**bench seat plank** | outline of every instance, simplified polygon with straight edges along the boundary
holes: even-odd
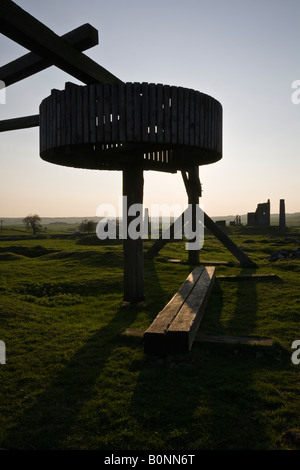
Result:
[[[168,352],[186,352],[190,350],[195,337],[203,317],[208,300],[213,286],[215,275],[215,267],[206,267],[202,272],[198,281],[189,295],[171,324],[167,333]]]
[[[191,347],[204,313],[205,308],[211,291],[215,275],[215,267],[196,267],[189,275],[178,291],[164,308],[159,313],[153,322],[143,335],[144,339],[144,352],[151,353],[163,354],[189,351]]]

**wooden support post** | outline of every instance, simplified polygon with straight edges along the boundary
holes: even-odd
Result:
[[[182,174],[188,196],[188,203],[192,208],[192,228],[193,234],[196,230],[197,224],[197,207],[199,204],[199,199],[201,195],[201,184],[199,178],[199,170],[198,166],[194,166],[188,170],[188,175],[182,171]],[[188,250],[188,260],[190,264],[199,264],[199,250]]]
[[[143,226],[142,222],[143,216],[143,211],[134,215],[128,215],[129,209],[135,204],[143,205],[143,183],[144,185],[143,171],[141,168],[129,167],[123,170],[123,224],[123,242],[124,264],[124,302],[132,303],[136,304],[144,300],[144,279],[143,234]],[[132,237],[134,231],[137,236],[138,231],[141,236]]]

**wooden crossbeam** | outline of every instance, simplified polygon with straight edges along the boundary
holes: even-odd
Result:
[[[30,115],[32,116],[28,116],[10,119],[0,121],[0,132],[10,131],[14,130],[18,130],[22,129],[35,127],[39,126],[39,115]]]
[[[1,67],[0,68],[0,79],[4,82],[6,87],[37,73],[53,65],[50,61],[30,52],[15,60]],[[85,24],[60,37],[79,51],[83,51],[92,47],[99,43],[98,31],[89,24]]]
[[[14,3],[10,0],[1,0],[0,5],[0,32],[37,55],[49,61],[54,65],[86,84],[90,84],[98,82],[109,83],[122,82],[118,78],[68,43],[56,34],[49,28]]]

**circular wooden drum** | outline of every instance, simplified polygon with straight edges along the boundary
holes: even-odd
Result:
[[[94,84],[85,86],[78,86],[68,82],[64,91],[53,90],[50,96],[43,100],[40,106],[40,155],[43,160],[65,166],[88,169],[121,170],[131,165],[147,170],[152,170],[174,172],[196,166],[214,163],[222,158],[222,105],[209,95],[191,89],[159,84],[137,83]]]

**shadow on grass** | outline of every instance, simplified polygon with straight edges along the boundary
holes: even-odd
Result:
[[[122,360],[115,365],[115,369],[110,369],[110,360],[115,361],[114,355],[118,349],[128,345],[132,346],[132,339],[122,335],[125,329],[130,327],[143,307],[131,305],[117,309],[111,321],[90,337],[75,353],[70,361],[60,364],[61,370],[52,381],[47,384],[45,391],[35,397],[32,405],[27,408],[20,417],[18,424],[10,430],[0,445],[5,448],[24,450],[32,449],[53,450],[64,448],[74,448],[79,442],[79,447],[87,449],[94,446],[98,448],[103,446],[103,440],[112,438],[107,437],[101,438],[101,442],[91,444],[86,436],[89,432],[94,439],[98,432],[104,435],[110,433],[110,428],[115,426],[118,430],[118,425],[112,422],[114,416],[106,416],[107,401],[103,403],[101,396],[104,389],[104,394],[111,393],[112,397],[109,405],[121,414],[123,410],[114,400],[119,400],[118,384],[113,383],[111,390],[106,378],[102,380],[101,375],[112,374],[122,375]],[[154,263],[148,261],[145,272],[145,281],[149,307],[144,308],[144,312],[150,316],[158,309],[163,301],[164,292],[158,279]],[[83,420],[83,426],[89,427],[89,431],[83,429],[74,437],[74,428],[78,429],[78,421],[85,407],[89,407],[92,401],[92,413],[91,420]],[[141,348],[138,353],[142,354],[142,348],[141,339],[134,342]],[[129,354],[129,361],[131,360],[130,355],[134,351],[131,347]],[[117,394],[117,398],[113,398],[113,394]],[[122,433],[122,426],[118,431]],[[76,285],[73,290],[77,292]]]
[[[270,347],[256,345],[195,343],[188,354],[171,355],[164,358],[152,356],[146,356],[131,403],[131,413],[139,421],[148,437],[146,446],[142,450],[218,450],[269,449],[272,445],[262,411],[264,407],[276,410],[282,405],[273,397],[261,398],[257,389],[256,374],[264,374],[265,369],[269,372],[276,371],[284,368],[284,356],[288,362],[291,356],[277,345]],[[241,320],[241,315],[246,315],[245,321],[250,335],[256,324],[257,305],[256,280],[238,281],[236,306],[228,325],[231,334]],[[219,324],[223,306],[221,285],[216,281],[214,287],[212,303],[209,307],[213,312],[214,322]],[[251,310],[242,310],[247,298],[251,300]],[[250,271],[243,268],[239,274],[246,274]],[[226,335],[226,329],[221,332]],[[280,357],[280,361],[275,360]]]
[[[3,448],[25,450],[36,449],[53,450],[62,448],[64,441],[68,440],[79,413],[88,401],[94,398],[96,388],[96,384],[111,355],[120,342],[120,335],[135,319],[139,309],[136,305],[119,308],[110,322],[90,337],[83,346],[79,348],[70,361],[62,365],[62,370],[47,386],[46,390],[35,399],[33,405],[24,411],[17,426],[10,430],[5,440],[1,444]],[[88,441],[85,447],[88,448]]]

